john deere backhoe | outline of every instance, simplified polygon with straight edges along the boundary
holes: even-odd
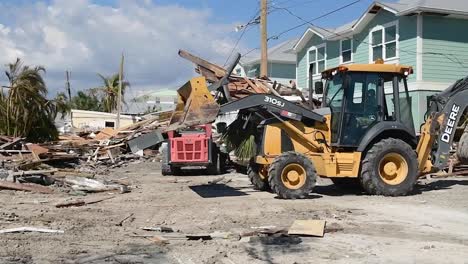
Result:
[[[316,93],[323,93],[322,107],[314,110],[308,109],[271,94],[255,94],[236,101],[230,101],[225,79],[208,89],[204,77],[193,78],[179,93],[179,105],[174,115],[172,126],[183,126],[185,122],[193,125],[202,117],[200,123],[206,122],[212,115],[238,111],[240,116],[248,122],[252,116],[260,117],[255,138],[258,148],[257,155],[253,158],[248,171],[249,177],[256,188],[264,190],[271,188],[279,197],[292,199],[303,198],[313,190],[317,176],[330,178],[335,184],[360,184],[367,193],[376,195],[397,196],[410,194],[419,176],[432,171],[444,168],[447,164],[456,126],[468,102],[468,78],[460,80],[447,89],[432,98],[426,121],[421,127],[420,139],[417,140],[412,117],[410,99],[408,93],[407,78],[414,71],[408,66],[389,64],[353,64],[325,70],[322,74],[325,85],[316,84]],[[209,110],[204,116],[202,108]]]

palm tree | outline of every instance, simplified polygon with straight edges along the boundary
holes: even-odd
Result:
[[[72,97],[72,106],[77,109],[81,110],[96,111],[103,111],[102,106],[98,97],[98,95],[99,91],[95,88],[96,89],[89,89],[85,91],[78,91],[76,95]]]
[[[31,67],[24,65],[19,58],[15,62],[7,65],[8,69],[5,73],[8,79],[9,85],[5,87],[8,91],[6,95],[2,93],[1,98],[2,112],[6,113],[4,118],[2,132],[8,135],[19,137],[27,137],[32,140],[37,141],[54,139],[57,135],[57,131],[54,125],[54,121],[56,114],[56,108],[53,101],[47,100],[47,88],[44,80],[41,74],[45,73],[45,68],[41,66]]]
[[[56,114],[60,113],[61,115],[62,120],[66,115],[68,113],[71,111],[71,104],[68,98],[64,92],[59,92],[53,100],[55,108],[55,112]]]
[[[102,80],[104,84],[101,88],[103,95],[103,111],[108,112],[114,113],[117,111],[118,101],[119,79],[119,74],[115,74],[111,76],[107,77],[102,75],[98,73],[98,75]],[[122,83],[121,97],[122,95],[122,101],[125,105],[124,96],[126,88],[130,86],[130,82],[124,81]]]

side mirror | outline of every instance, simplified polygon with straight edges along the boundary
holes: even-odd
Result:
[[[323,83],[320,81],[318,81],[314,83],[314,88],[315,94],[323,94]]]

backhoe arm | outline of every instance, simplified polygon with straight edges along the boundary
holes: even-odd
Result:
[[[432,160],[432,166],[440,170],[447,166],[450,153],[456,128],[465,109],[468,105],[468,77],[460,80],[439,94],[435,95],[431,100],[429,112],[429,116],[422,128],[421,135],[417,148],[420,173],[428,172],[431,169],[427,162],[431,153],[433,153]]]

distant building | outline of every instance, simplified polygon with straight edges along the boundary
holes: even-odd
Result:
[[[132,114],[141,114],[147,112],[153,112],[170,110],[174,109],[177,102],[177,91],[175,90],[163,89],[165,90],[159,90],[142,95],[137,97],[133,99],[127,103],[127,107],[125,111]]]
[[[93,131],[100,130],[107,127],[113,128],[117,128],[116,125],[117,114],[102,112],[81,110],[71,109],[71,125],[73,129],[76,129],[88,131]],[[120,127],[124,127],[132,124],[142,120],[141,117],[134,116],[130,115],[120,115]]]
[[[289,86],[289,80],[295,80],[296,76],[296,56],[292,49],[298,39],[292,39],[281,43],[268,49],[268,77],[272,80]],[[254,77],[258,77],[260,73],[260,57],[256,57],[251,59],[240,58],[242,59],[235,69],[234,73],[241,76]]]

